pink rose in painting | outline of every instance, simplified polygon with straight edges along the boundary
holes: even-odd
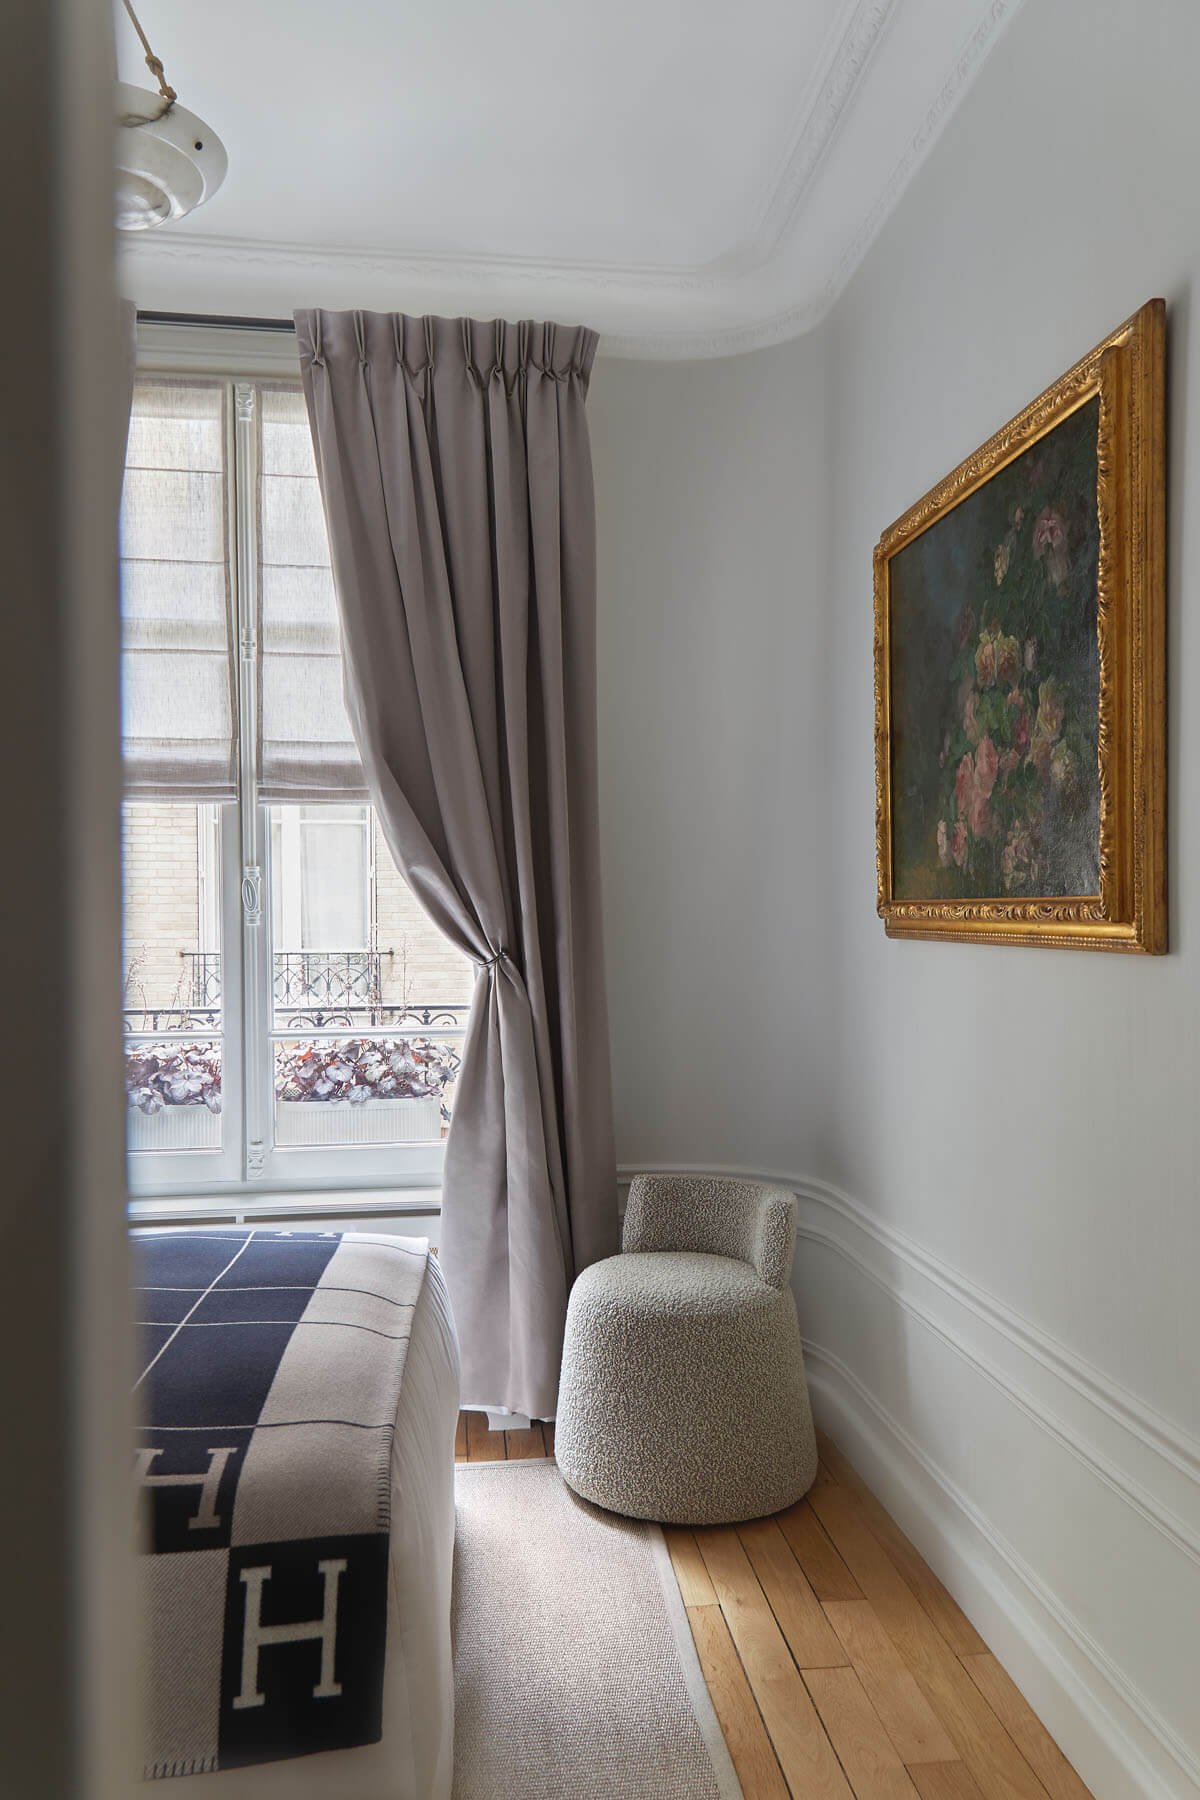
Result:
[[[1029,714],[1022,697],[1020,708],[1013,725],[1013,745],[1017,752],[1022,754],[1027,750],[1030,740],[1030,731]]]
[[[974,791],[974,758],[970,752],[963,756],[956,771],[955,788],[956,816],[961,821],[965,821],[969,812]]]
[[[1044,559],[1048,575],[1056,586],[1060,586],[1065,582],[1069,569],[1066,527],[1061,515],[1057,510],[1048,506],[1040,514],[1035,524],[1033,534],[1033,552],[1036,558]]]
[[[988,802],[993,791],[999,768],[999,757],[991,736],[985,736],[980,742],[975,756],[972,789],[969,805],[968,822],[974,835],[981,838],[990,835],[992,823]]]
[[[1000,772],[1003,777],[1007,778],[1019,764],[1020,758],[1019,752],[1014,748],[1010,748],[1005,751],[1000,760]]]
[[[968,847],[968,838],[965,824],[960,820],[955,825],[952,837],[952,855],[954,863],[961,869],[966,866]]]
[[[996,683],[996,639],[985,632],[980,638],[975,657],[975,664],[978,683],[981,688],[990,688]]]
[[[973,686],[968,691],[963,709],[963,730],[972,745],[977,745],[983,733],[983,726],[978,716],[979,693]]]
[[[938,821],[937,832],[937,845],[939,860],[943,867],[949,867],[951,856],[946,820],[942,819]]]

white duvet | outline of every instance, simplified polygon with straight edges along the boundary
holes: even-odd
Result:
[[[459,1403],[458,1351],[447,1294],[436,1259],[431,1256],[414,1316],[397,1414],[392,1463],[392,1520],[382,1740],[376,1744],[219,1772],[139,1784],[147,1800],[312,1800],[449,1800],[453,1768],[453,1678],[450,1637],[450,1605],[454,1535],[454,1439]]]

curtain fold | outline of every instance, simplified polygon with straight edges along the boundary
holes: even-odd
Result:
[[[596,764],[594,510],[585,400],[597,336],[583,328],[312,311],[296,313],[298,347],[326,517],[344,647],[346,704],[374,802],[394,858],[432,919],[479,967],[444,1169],[442,1254],[461,1335],[465,1401],[550,1418],[555,1410],[566,1296],[576,1273],[617,1247],[608,1036],[601,933]]]

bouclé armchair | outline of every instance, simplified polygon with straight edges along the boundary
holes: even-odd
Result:
[[[759,1516],[785,1508],[807,1491],[816,1473],[817,1455],[795,1307],[789,1284],[796,1231],[796,1198],[785,1188],[720,1179],[639,1175],[630,1186],[621,1254],[591,1266],[578,1278],[570,1295],[556,1428],[556,1458],[565,1480],[581,1497],[623,1514],[675,1523],[714,1524]]]

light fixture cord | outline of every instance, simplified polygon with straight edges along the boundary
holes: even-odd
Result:
[[[165,103],[161,116],[177,101],[177,93],[166,81],[162,61],[153,51],[145,32],[135,12],[130,0],[123,0],[126,11],[141,42],[145,55],[146,64],[158,82],[160,94]]]

